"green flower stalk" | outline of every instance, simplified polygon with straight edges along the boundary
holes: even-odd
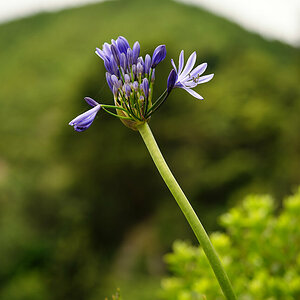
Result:
[[[189,223],[196,236],[206,255],[212,268],[227,299],[236,299],[230,281],[212,244],[205,230],[196,214],[169,168],[157,144],[149,126],[147,122],[137,127],[159,172]]]
[[[203,97],[192,89],[199,84],[207,82],[213,78],[214,74],[210,74],[205,76],[201,76],[206,69],[207,63],[202,63],[193,69],[196,61],[196,54],[194,51],[188,59],[184,68],[184,51],[182,50],[179,57],[179,64],[177,69],[172,59],[171,61],[173,68],[168,77],[166,89],[158,99],[152,102],[153,89],[155,78],[155,71],[156,67],[166,56],[166,49],[165,45],[160,45],[155,49],[152,58],[148,53],[144,58],[139,56],[140,50],[140,46],[137,41],[131,49],[127,40],[123,37],[119,37],[116,41],[113,39],[111,44],[105,43],[102,49],[97,48],[96,53],[104,62],[105,67],[107,71],[106,75],[106,79],[114,97],[114,105],[100,104],[91,98],[87,97],[85,99],[88,104],[93,108],[75,118],[69,123],[75,130],[80,132],[86,130],[92,123],[101,107],[108,113],[117,117],[129,128],[139,131],[154,162],[159,172],[189,223],[204,251],[224,294],[228,300],[235,300],[236,298],[228,277],[214,248],[206,232],[192,207],[170,170],[162,155],[148,124],[152,114],[164,103],[174,88],[181,88],[185,90],[197,99],[203,100]],[[115,109],[116,113],[112,112],[111,109]]]

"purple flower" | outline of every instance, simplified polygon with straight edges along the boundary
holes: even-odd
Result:
[[[128,98],[129,98],[131,93],[131,89],[130,85],[126,83],[124,86],[125,88],[125,93],[127,97]]]
[[[137,91],[139,86],[137,81],[134,81],[132,85],[133,89],[136,91]]]
[[[142,64],[139,62],[137,64],[137,73],[138,75],[143,73],[144,69]]]
[[[130,48],[129,44],[126,38],[122,37],[123,36],[119,36],[116,42],[118,46],[118,48],[120,52],[125,54],[126,56],[127,52],[127,49]]]
[[[106,79],[109,87],[111,90],[112,92],[113,83],[111,79],[111,75],[107,72],[106,72],[105,76],[106,74]]]
[[[167,93],[169,94],[173,88],[177,79],[177,74],[175,70],[173,69],[172,69],[169,75],[167,83]]]
[[[111,50],[113,57],[113,58],[118,66],[120,65],[120,53],[117,47],[113,44],[111,46]]]
[[[121,53],[120,58],[120,65],[123,69],[123,71],[125,71],[127,66],[127,58],[125,54],[123,53]]]
[[[166,56],[166,49],[165,45],[159,45],[154,51],[152,59],[151,68],[155,68],[159,62],[160,63]]]
[[[145,66],[145,73],[149,74],[151,63],[151,58],[149,54],[146,54],[145,59],[144,68]]]
[[[96,115],[100,109],[101,107],[101,105],[91,98],[87,97],[84,97],[85,101],[90,105],[94,107],[93,108],[83,113],[75,118],[71,121],[70,120],[69,125],[74,126],[74,128],[76,131],[81,132],[87,129],[92,123]]]
[[[127,55],[128,65],[131,66],[132,66],[133,62],[133,52],[131,48],[128,48],[127,51]]]
[[[144,78],[142,84],[141,83],[141,88],[143,91],[146,99],[147,97],[148,99],[149,93],[149,83],[147,79],[148,78]]]
[[[213,78],[214,74],[210,74],[205,76],[201,76],[207,68],[207,63],[203,63],[199,65],[193,69],[196,61],[196,52],[193,52],[188,59],[183,70],[184,60],[184,51],[182,50],[179,57],[179,63],[178,70],[172,58],[171,62],[177,75],[177,78],[174,87],[182,88],[195,97],[202,100],[204,98],[192,89],[198,85],[209,81]],[[171,72],[169,76],[170,78]]]
[[[131,79],[129,74],[125,74],[124,77],[125,83],[129,84]]]
[[[119,36],[116,40],[112,39],[111,44],[107,43],[103,44],[102,49],[96,48],[96,53],[103,61],[107,72],[105,74],[107,83],[113,95],[114,105],[104,104],[100,104],[88,97],[85,98],[86,102],[93,107],[93,108],[78,116],[69,123],[77,131],[84,131],[91,125],[101,107],[105,111],[121,119],[124,124],[130,128],[136,130],[140,124],[148,122],[153,113],[159,109],[166,100],[173,88],[182,88],[198,99],[204,99],[192,89],[202,83],[207,82],[213,78],[214,74],[202,76],[207,67],[206,63],[201,64],[194,68],[197,53],[193,52],[189,57],[184,68],[184,51],[182,50],[179,57],[179,65],[177,70],[173,60],[171,60],[173,67],[168,77],[167,84],[167,88],[154,102],[153,95],[153,89],[155,78],[156,67],[166,56],[166,45],[160,45],[154,49],[152,58],[148,53],[144,57],[140,56],[140,46],[139,42],[135,42],[132,48],[130,46],[126,38]],[[116,110],[115,113],[110,110]]]
[[[132,49],[133,53],[133,63],[136,64],[140,53],[140,45],[138,41],[137,40],[134,44]]]

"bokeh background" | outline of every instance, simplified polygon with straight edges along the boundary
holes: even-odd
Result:
[[[105,72],[102,61],[94,54],[94,48],[123,34],[132,44],[137,40],[141,43],[141,55],[151,54],[158,44],[167,44],[167,59],[157,67],[155,89],[156,97],[165,89],[171,58],[177,59],[182,48],[187,56],[196,49],[199,63],[207,61],[209,73],[216,73],[212,81],[196,89],[206,100],[198,101],[182,90],[176,90],[160,110],[152,118],[150,125],[169,164],[209,232],[218,228],[218,216],[249,193],[270,193],[278,200],[294,191],[300,182],[300,123],[299,48],[276,41],[267,40],[201,8],[167,0],[142,1],[135,0],[102,2],[53,13],[44,13],[0,25],[0,139],[0,300],[58,300],[62,299],[85,300],[105,299],[119,286],[126,299],[154,299],[162,278],[166,273],[163,255],[169,251],[174,240],[178,238],[195,241],[191,231],[155,168],[138,133],[125,128],[120,121],[101,111],[89,130],[79,134],[66,124],[74,117],[88,108],[82,97],[89,96],[108,104],[112,102],[112,96],[105,80]]]

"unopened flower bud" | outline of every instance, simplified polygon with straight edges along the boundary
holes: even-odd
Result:
[[[140,105],[143,105],[145,101],[143,96],[141,96],[140,95],[139,100]]]
[[[130,76],[127,74],[124,75],[125,83],[129,83],[131,80],[130,81]]]
[[[116,42],[119,50],[121,52],[119,53],[124,53],[126,56],[127,50],[130,47],[128,42],[125,37],[119,36]]]
[[[130,47],[129,49],[128,47],[127,52],[127,56],[128,64],[130,67],[133,63],[133,52]]]
[[[87,97],[85,99],[88,104],[92,106],[93,106],[93,108],[83,113],[75,118],[71,121],[70,120],[69,125],[74,126],[74,129],[79,132],[81,132],[87,129],[92,123],[101,107],[101,105],[91,98]]]
[[[139,57],[137,61],[137,63],[141,63],[141,64],[144,68],[144,61],[143,57]]]
[[[119,74],[118,66],[114,59],[112,55],[111,54],[110,61],[110,66],[111,64],[112,72],[110,73],[117,75]]]
[[[134,46],[133,44],[133,50],[132,48],[133,54],[133,63],[136,64],[137,62],[138,57],[140,52],[140,46],[138,42],[135,42]]]
[[[116,75],[111,75],[111,80],[114,86],[115,85],[118,89],[118,81],[119,81]]]
[[[119,65],[120,67],[120,54],[118,49],[113,43],[111,46],[111,51],[114,59],[118,67]]]
[[[136,64],[133,64],[132,67],[132,71],[135,76],[137,73],[137,68]]]
[[[136,92],[138,90],[138,86],[139,86],[137,81],[134,81],[132,85],[133,88]]]
[[[129,98],[131,93],[131,89],[129,84],[125,84],[125,93],[128,98]]]
[[[151,64],[151,58],[149,54],[146,54],[145,58],[145,62],[144,66],[145,70],[145,73],[149,74],[149,72]]]
[[[100,104],[93,99],[89,97],[85,97],[84,99],[89,105],[94,107],[98,105]]]
[[[112,92],[113,83],[111,79],[111,77],[110,73],[106,72],[105,76],[106,74],[106,79],[109,87]]]
[[[154,51],[152,58],[151,68],[155,68],[159,62],[160,63],[166,56],[166,49],[165,45],[159,45]]]
[[[104,65],[106,69],[109,73],[114,73],[114,72],[111,62],[107,59],[105,57],[104,61]]]
[[[151,82],[154,83],[155,79],[155,69],[152,69],[152,71]]]
[[[114,84],[113,89],[113,94],[115,98],[117,97],[118,93],[118,89]]]
[[[110,43],[109,45],[106,41],[103,45],[103,51],[106,56],[109,57],[111,53],[110,47]]]
[[[174,86],[177,79],[177,74],[175,70],[173,69],[172,69],[168,77],[167,84],[167,93],[170,93]]]
[[[119,90],[122,86],[123,85],[122,80],[118,80],[118,85],[117,86]]]
[[[144,69],[141,63],[139,62],[138,61],[137,68],[137,74],[142,74],[143,73],[143,69]]]
[[[127,59],[125,54],[123,53],[121,53],[120,58],[120,65],[123,69],[125,72],[127,65]]]
[[[142,84],[141,83],[141,88],[143,91],[146,98],[148,98],[149,94],[149,83],[147,78],[144,78]]]

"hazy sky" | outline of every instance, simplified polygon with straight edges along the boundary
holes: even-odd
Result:
[[[300,0],[176,0],[183,2],[201,6],[215,13],[228,18],[248,29],[259,33],[268,38],[273,38],[281,40],[294,45],[300,45]],[[100,2],[99,0],[0,0],[0,22],[4,22],[13,19],[43,11],[51,11],[74,6],[82,5],[87,3]]]
[[[65,8],[77,6],[82,5],[89,3],[102,2],[99,0],[0,0],[0,22],[4,22],[12,19],[30,15],[38,12],[45,11],[52,11],[59,10]]]
[[[272,38],[281,40],[294,45],[300,45],[300,0],[178,0],[178,1],[204,7],[208,10],[232,20],[249,30],[254,31],[259,33],[267,38]]]

